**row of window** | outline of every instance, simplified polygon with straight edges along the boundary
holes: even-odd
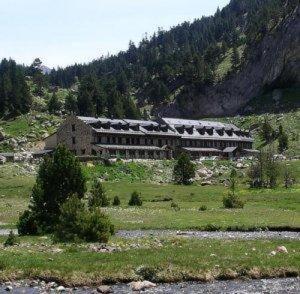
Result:
[[[186,140],[182,141],[182,147],[188,147],[207,148],[217,148],[236,147],[247,148],[251,149],[252,148],[252,144],[249,142],[243,142],[223,141],[208,141],[190,140]]]
[[[152,138],[148,138],[130,137],[125,137],[127,138],[121,137],[108,136],[106,137],[98,137],[98,143],[120,145],[131,145],[135,146],[144,145],[148,145],[152,146],[156,145],[160,147],[164,146],[165,145],[174,145],[174,140],[170,139],[158,139],[156,140]]]

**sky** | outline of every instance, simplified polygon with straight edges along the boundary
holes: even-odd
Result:
[[[151,35],[160,27],[166,30],[173,26],[186,21],[192,21],[197,18],[214,14],[218,6],[221,8],[228,4],[230,0],[93,0],[0,0],[0,58],[14,58],[18,63],[31,64],[34,58],[38,57],[42,60],[44,65],[51,67],[64,66],[91,61],[103,55],[114,54],[127,49],[130,39],[137,44],[146,34]]]

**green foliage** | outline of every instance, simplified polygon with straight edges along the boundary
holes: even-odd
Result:
[[[175,202],[172,201],[171,204],[171,208],[175,211],[180,211],[180,209],[179,205]]]
[[[90,196],[88,200],[88,204],[90,209],[97,207],[105,207],[109,206],[110,203],[105,191],[105,190],[100,180],[96,179],[95,179],[93,183],[93,184],[92,188],[90,192]]]
[[[17,227],[19,235],[37,235],[38,233],[38,227],[36,219],[33,212],[29,210],[26,210],[22,213],[24,214],[21,214],[17,223]]]
[[[17,238],[13,232],[12,229],[9,234],[7,239],[6,239],[4,243],[4,247],[7,247],[16,245],[18,242],[17,243]]]
[[[66,202],[61,205],[60,212],[59,221],[55,229],[54,234],[54,238],[56,241],[75,242],[83,241],[90,242],[108,242],[110,235],[114,233],[114,228],[110,222],[108,217],[95,207],[89,210],[86,210],[82,201],[75,195],[72,195]]]
[[[134,191],[131,195],[131,197],[128,204],[130,206],[142,206],[142,199],[140,193],[139,193],[136,191]]]
[[[28,87],[25,81],[25,76],[22,67],[17,65],[15,61],[11,60],[3,59],[0,64],[0,116],[10,117],[14,117],[18,115],[26,113],[29,111],[31,104],[31,98]]]
[[[77,194],[79,198],[83,197],[86,190],[86,181],[79,162],[71,152],[70,153],[65,146],[59,145],[55,151],[52,157],[46,157],[40,166],[35,185],[32,191],[32,198],[29,207],[39,229],[43,232],[52,232],[57,223],[60,211],[59,208],[72,194]]]
[[[70,114],[77,114],[78,112],[78,106],[77,97],[71,93],[69,93],[66,98],[65,101],[65,110]]]
[[[231,209],[240,209],[244,208],[244,202],[242,200],[241,201],[237,195],[234,195],[230,193],[229,195],[224,197],[223,200],[223,202],[224,208]]]
[[[279,125],[278,143],[278,150],[281,154],[282,153],[288,149],[288,138],[287,134],[283,131],[283,129],[282,125]]]
[[[230,189],[232,194],[235,195],[236,186],[237,182],[237,173],[235,169],[233,168],[231,171],[229,180],[229,184],[230,182],[229,187]]]
[[[206,211],[207,210],[207,206],[206,205],[202,205],[201,207],[200,205],[199,211]]]
[[[179,184],[187,185],[191,184],[192,178],[196,177],[195,176],[195,166],[191,161],[189,155],[186,153],[182,153],[179,157],[174,167],[173,174],[175,182]]]
[[[115,206],[120,206],[121,205],[121,201],[119,197],[117,196],[116,195],[113,199],[113,201],[112,205]]]
[[[266,150],[261,150],[257,163],[252,163],[248,171],[248,175],[249,179],[250,187],[255,188],[259,188],[263,187],[274,188],[277,186],[279,177],[281,173],[281,165],[274,155],[274,152],[272,146]]]
[[[56,114],[61,110],[62,106],[58,98],[56,93],[54,92],[51,97],[48,103],[48,110],[50,114]]]
[[[268,117],[265,117],[263,122],[260,128],[260,136],[261,140],[265,142],[265,144],[269,144],[274,140],[275,136],[275,132],[270,123]]]

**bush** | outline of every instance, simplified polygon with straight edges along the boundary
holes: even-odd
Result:
[[[202,205],[199,209],[199,211],[206,211],[207,210],[207,206],[206,205]]]
[[[33,214],[30,210],[26,210],[19,218],[17,225],[18,233],[20,235],[36,235],[38,234],[38,230],[37,223]]]
[[[132,194],[128,204],[130,206],[142,206],[142,202],[141,195],[136,191],[135,190]]]
[[[223,198],[223,204],[225,208],[230,209],[242,208],[241,209],[244,207],[244,202],[241,200],[240,200],[238,196],[231,194],[227,195],[229,196]]]
[[[94,209],[94,210],[89,212],[85,212],[81,217],[81,228],[80,237],[81,239],[86,241],[87,242],[98,242],[107,243],[109,239],[110,235],[114,234],[114,226],[111,224],[109,219],[107,215],[106,215],[98,209]]]
[[[180,211],[180,208],[178,204],[174,202],[171,203],[171,208],[175,211]]]
[[[112,205],[115,206],[120,206],[121,202],[119,197],[117,196],[115,196],[113,200],[113,201]]]
[[[8,236],[8,237],[4,243],[4,247],[13,246],[17,244],[17,238],[13,232],[12,230],[11,230]]]
[[[56,241],[77,242],[81,241],[92,242],[108,242],[110,235],[114,233],[114,229],[108,217],[97,208],[93,207],[91,210],[87,210],[81,200],[75,195],[67,200],[61,207],[60,212],[59,222],[57,226],[54,234],[54,238]]]
[[[195,176],[195,166],[191,161],[189,155],[185,153],[182,153],[179,157],[174,167],[173,174],[175,182],[179,184],[187,185],[191,184],[192,180]]]
[[[95,179],[91,190],[91,194],[89,198],[88,203],[90,209],[94,207],[105,207],[109,206],[109,200],[107,196],[104,188],[101,182],[97,179]]]

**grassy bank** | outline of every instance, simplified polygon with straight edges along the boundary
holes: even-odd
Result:
[[[146,279],[158,282],[171,282],[192,280],[209,281],[213,279],[229,279],[241,277],[255,278],[270,277],[299,276],[300,272],[300,260],[299,241],[274,241],[224,241],[210,240],[206,241],[186,240],[182,238],[166,239],[160,239],[148,238],[136,240],[124,240],[113,238],[109,245],[121,247],[121,252],[107,253],[101,253],[91,252],[87,245],[73,245],[51,244],[50,239],[40,238],[29,238],[23,237],[19,246],[11,247],[0,251],[0,280],[32,278],[39,278],[56,281],[69,285],[92,285],[106,283],[126,282],[131,280]],[[269,253],[281,245],[285,245],[290,253],[286,254],[279,253],[272,257]],[[132,249],[133,243],[138,245],[140,249]],[[1,243],[4,239],[0,237]]]

